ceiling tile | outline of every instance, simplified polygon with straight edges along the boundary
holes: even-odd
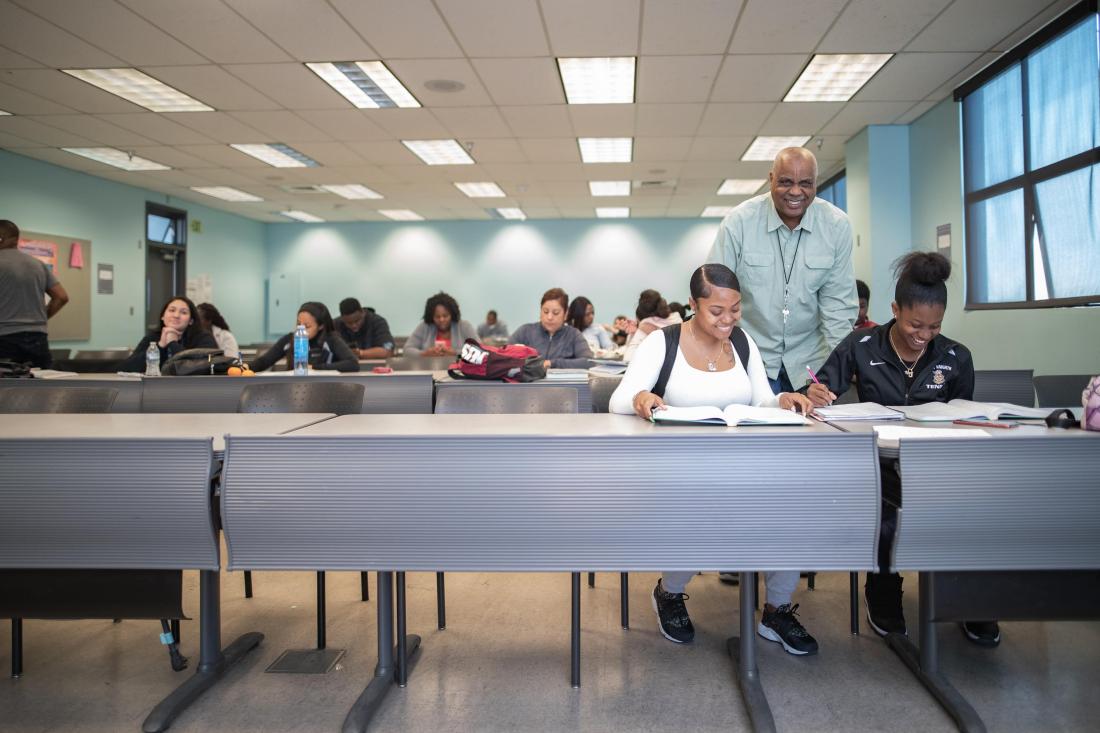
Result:
[[[897,55],[881,69],[871,81],[854,97],[854,101],[916,101],[924,99],[936,89],[957,74],[959,70],[977,58],[978,54],[970,53],[915,54],[904,53]]]
[[[220,0],[189,0],[183,3],[176,0],[119,0],[132,10],[167,32],[211,61],[221,64],[270,63],[292,60],[287,54],[268,38]]]
[[[727,178],[759,179],[767,177],[771,167],[771,162],[743,162],[739,160],[716,161],[700,160],[685,163],[680,174],[682,178],[710,178],[716,180],[715,191],[723,179]]]
[[[140,146],[132,148],[133,154],[170,166],[175,169],[184,168],[192,169],[209,167],[209,162],[204,159],[182,151],[175,147],[161,146]],[[185,183],[175,178],[167,179],[181,185],[205,185],[202,183]]]
[[[23,69],[4,72],[4,82],[46,99],[82,112],[97,113],[120,113],[144,111],[142,108],[123,99],[54,69]]]
[[[524,212],[527,216],[529,220],[553,220],[560,219],[561,215],[556,207],[548,206],[542,206],[538,207],[524,208]]]
[[[689,52],[697,54],[723,54],[726,50],[742,5],[741,0],[681,0],[677,2],[666,0],[645,0],[642,24],[641,55],[677,55]],[[683,39],[691,39],[691,43],[685,43]]]
[[[395,60],[387,63],[390,69],[422,104],[427,107],[447,106],[447,107],[488,105],[492,102],[469,62],[464,59],[418,59],[414,60]],[[444,93],[431,91],[425,84],[434,80],[443,80],[456,81],[463,84],[465,88],[457,92]]]
[[[370,164],[378,166],[424,164],[401,143],[395,140],[386,141],[360,141],[349,142],[348,146],[359,154]]]
[[[0,131],[9,133],[21,138],[43,145],[55,147],[94,147],[99,145],[95,141],[89,138],[51,126],[42,124],[30,118],[17,116],[1,116],[0,121]]]
[[[784,97],[809,60],[808,55],[794,54],[773,55],[737,55],[725,57],[710,100],[714,102],[779,101]]]
[[[759,130],[761,135],[814,135],[844,107],[844,102],[800,102],[782,103],[776,104],[771,114]]]
[[[501,113],[516,136],[521,137],[566,137],[574,135],[570,114],[566,105],[555,105],[500,107]]]
[[[723,57],[718,55],[708,56],[643,56],[638,61],[637,84],[637,102],[707,102]]]
[[[471,155],[479,164],[496,163],[520,163],[526,161],[526,156],[518,142],[515,138],[503,138],[481,139],[474,136],[461,137],[462,143],[472,143]]]
[[[454,137],[509,138],[514,135],[497,108],[489,106],[483,107],[468,107],[434,108],[432,111],[435,116]]]
[[[8,49],[0,47],[0,69],[17,68],[42,68],[42,64],[22,55]]]
[[[790,6],[778,4],[771,0],[748,0],[739,21],[728,52],[736,54],[773,54],[781,52],[796,52],[809,53],[815,49],[826,31],[833,23],[849,0],[817,0]]]
[[[632,56],[638,53],[640,13],[640,0],[603,0],[597,3],[589,0],[555,0],[541,5],[553,55],[560,57],[606,56]]]
[[[580,156],[577,141],[573,138],[528,138],[519,140],[519,144],[532,163],[549,163],[580,162]]]
[[[364,158],[344,144],[339,142],[326,142],[300,141],[291,137],[294,148],[326,167],[334,167],[352,165],[361,165],[367,162]],[[329,174],[327,170],[320,175],[324,175],[326,181]]]
[[[579,137],[633,137],[635,110],[634,105],[624,104],[599,104],[597,105],[569,105],[567,109],[570,115],[575,135]]]
[[[394,138],[395,137],[371,120],[365,111],[357,109],[347,109],[345,110],[305,110],[297,112],[298,116],[302,118],[334,139],[340,141],[359,141]]]
[[[265,138],[258,140],[239,140],[234,142],[281,142],[288,143],[292,141],[305,142],[329,141],[331,137],[292,112],[283,110],[273,111],[245,111],[229,113],[235,118],[264,134]]]
[[[225,69],[256,89],[264,95],[289,109],[345,109],[351,106],[349,102],[301,63],[284,63],[282,64],[263,64],[227,65]]]
[[[648,104],[642,103],[635,105],[635,134],[641,136],[679,136],[695,134],[706,105],[697,103],[691,104]]]
[[[41,147],[42,144],[18,136],[4,131],[2,125],[0,125],[0,149],[16,149]]]
[[[378,57],[376,53],[342,17],[324,0],[225,0],[230,6],[294,58],[303,61],[335,61],[372,60]]]
[[[758,103],[714,103],[707,105],[697,132],[698,135],[711,136],[736,135],[755,135],[760,133],[760,129],[776,104],[769,102]]]
[[[263,172],[258,168],[254,170],[246,171],[222,167],[212,167],[192,170],[188,171],[209,181],[212,185],[222,185],[240,187],[247,192],[251,193],[254,188],[258,187],[257,181],[262,177],[256,174]]]
[[[984,68],[998,59],[1002,54],[998,52],[984,53],[960,71],[951,77],[926,97],[937,101],[952,95],[954,89],[962,84],[975,75],[981,72]]]
[[[911,102],[848,102],[843,108],[820,132],[827,135],[855,135],[868,125],[892,124],[897,118],[911,108]]]
[[[687,158],[694,138],[690,137],[640,137],[635,139],[634,146],[634,161],[651,161],[683,160]]]
[[[22,115],[41,114],[62,114],[75,112],[71,108],[43,98],[37,95],[9,85],[0,83],[0,108],[12,114]]]
[[[752,141],[752,137],[747,136],[743,137],[696,137],[688,155],[689,160],[695,161],[702,160],[722,161],[739,160]]]
[[[566,101],[555,61],[549,58],[519,58],[495,59],[472,59],[473,64],[494,102],[498,105],[520,105],[561,104]]]
[[[89,159],[66,152],[54,147],[33,148],[21,149],[18,154],[51,163],[55,165],[74,170],[84,171],[99,170],[106,166],[99,166]],[[4,126],[0,123],[0,131]]]
[[[1024,23],[1018,28],[993,45],[992,50],[1004,52],[1011,49],[1056,18],[1070,8],[1077,4],[1078,0],[1058,0],[1038,11],[1036,15]]]
[[[446,25],[430,0],[403,0],[399,3],[388,0],[331,0],[334,7],[366,40],[383,59],[416,58],[455,58],[463,55]]]
[[[0,45],[50,67],[59,68],[112,67],[125,65],[117,58],[45,20],[6,0],[0,0]]]
[[[929,25],[904,49],[908,52],[948,52],[985,51],[1031,19],[1037,12],[1035,0],[998,0],[994,2],[955,2],[942,13]]]
[[[129,114],[99,115],[99,119],[113,124],[165,145],[190,144],[200,144],[214,142],[204,135],[155,113],[146,112]]]
[[[262,133],[226,113],[213,112],[211,113],[164,113],[163,117],[195,131],[212,140],[226,144],[246,140],[258,140],[262,138]]]
[[[910,124],[930,110],[938,104],[938,102],[930,101],[922,101],[914,104],[904,113],[895,120],[893,124]]]
[[[436,4],[439,8],[462,48],[468,57],[503,57],[550,56],[550,51],[536,0],[437,0]],[[508,32],[500,32],[505,27]]]
[[[891,52],[902,48],[939,14],[953,0],[924,0],[917,2],[910,0],[852,0],[815,50],[819,53],[858,53]]]
[[[132,146],[145,145],[155,145],[156,141],[144,137],[134,132],[90,115],[55,115],[53,116],[39,116],[28,118],[40,124],[52,126],[92,140],[102,145],[127,149]]]
[[[400,139],[443,139],[449,137],[447,130],[435,117],[431,110],[425,108],[413,109],[389,108],[390,109],[369,110],[365,112],[369,119],[383,129],[390,133],[392,137]]]
[[[251,86],[218,66],[208,64],[199,66],[178,66],[147,68],[144,72],[218,110],[238,110],[279,109],[281,105],[257,91]]]
[[[185,146],[176,146],[178,150],[205,160],[214,165],[238,169],[248,168],[266,171],[273,171],[278,170],[259,160],[236,150],[226,145],[187,145]]]

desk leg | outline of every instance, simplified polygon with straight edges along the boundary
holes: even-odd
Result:
[[[580,688],[580,573],[574,571],[571,575],[571,686],[575,689]]]
[[[195,674],[159,703],[144,721],[142,730],[146,733],[158,733],[167,729],[173,720],[263,640],[263,633],[249,632],[239,637],[225,649],[221,650],[220,627],[220,579],[218,571],[200,571],[200,658]]]
[[[854,636],[859,634],[859,617],[860,603],[858,587],[859,572],[850,572],[850,618],[851,632]]]
[[[23,669],[22,618],[11,618],[11,678],[17,678],[21,677]]]
[[[629,577],[627,572],[620,573],[620,599],[621,625],[624,630],[629,630]]]
[[[443,572],[436,572],[436,579],[437,609],[437,625],[439,630],[445,630],[446,626],[445,580]]]
[[[755,733],[775,733],[776,729],[772,713],[762,686],[756,661],[755,633],[756,585],[754,574],[743,571],[740,575],[740,638],[732,637],[727,640],[727,651],[735,663],[739,685]]]
[[[887,643],[940,703],[954,720],[962,733],[984,733],[986,729],[983,722],[974,709],[940,672],[938,661],[938,645],[936,624],[933,620],[935,605],[934,590],[934,572],[920,572],[919,577],[919,616],[920,646],[919,651],[906,636],[896,633],[889,634],[886,638]]]
[[[351,708],[345,719],[342,729],[343,733],[363,733],[396,681],[396,672],[393,625],[394,621],[394,580],[392,571],[378,571],[377,576],[377,625],[378,657],[374,677]],[[421,638],[411,634],[407,639],[407,674],[411,671],[419,657]]]

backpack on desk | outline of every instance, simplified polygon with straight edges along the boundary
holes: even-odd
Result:
[[[482,380],[500,380],[510,382],[529,382],[545,378],[546,370],[536,350],[530,346],[515,344],[503,347],[486,346],[473,339],[467,339],[463,345],[456,362],[449,367],[448,372],[453,378],[462,378]]]
[[[201,348],[193,348],[180,351],[165,362],[162,372],[163,376],[225,375],[230,367],[239,364],[238,359],[226,356],[221,349]]]
[[[1081,427],[1086,430],[1096,431],[1100,431],[1100,376],[1092,378],[1082,394],[1082,401],[1083,409],[1081,421]]]
[[[650,391],[658,396],[663,398],[676,356],[682,324],[676,323],[661,329],[665,339],[665,357],[656,383]],[[747,364],[750,350],[746,334],[739,326],[735,326],[730,335],[730,340],[740,362],[747,373]]]

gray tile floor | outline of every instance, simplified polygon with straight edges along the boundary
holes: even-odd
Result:
[[[631,630],[619,628],[618,574],[599,573],[595,589],[583,587],[582,688],[574,691],[569,684],[569,579],[567,574],[448,574],[448,629],[435,629],[434,575],[409,574],[409,631],[423,635],[425,648],[407,689],[393,691],[372,725],[372,731],[724,731],[748,729],[748,720],[734,681],[724,639],[737,629],[737,589],[721,584],[713,573],[691,582],[689,607],[698,632],[694,645],[673,645],[658,634],[649,597],[656,574],[631,575]],[[188,733],[212,731],[339,731],[346,713],[372,675],[375,661],[373,575],[371,602],[360,603],[357,573],[329,573],[329,646],[348,649],[338,669],[325,676],[264,674],[264,669],[286,648],[312,647],[315,638],[312,573],[255,573],[255,598],[244,600],[240,572],[223,576],[223,643],[248,630],[261,630],[267,638],[240,666],[175,722],[172,730]],[[49,621],[24,622],[25,675],[16,681],[5,676],[10,664],[7,623],[0,621],[0,729],[8,733],[138,731],[149,710],[191,671],[197,661],[198,623],[183,624],[183,652],[193,660],[191,670],[174,674],[157,640],[160,625],[146,621]],[[953,731],[952,722],[880,639],[869,633],[854,638],[848,631],[847,573],[818,575],[817,591],[798,590],[801,618],[822,645],[818,657],[794,658],[776,645],[760,641],[760,672],[780,731]],[[1002,646],[990,651],[966,643],[953,625],[940,628],[943,667],[993,731],[1096,731],[1095,700],[1100,691],[1100,623],[1005,623]],[[186,573],[185,609],[197,616],[197,573]],[[908,578],[905,609],[911,625],[917,620],[915,578]]]

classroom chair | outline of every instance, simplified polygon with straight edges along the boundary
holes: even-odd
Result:
[[[1033,370],[975,370],[974,400],[981,402],[1005,402],[1026,407],[1033,407],[1035,403],[1033,380]]]
[[[1033,381],[1039,407],[1076,407],[1081,405],[1082,394],[1093,375],[1083,374],[1078,375],[1050,375],[1036,376]]]
[[[444,371],[458,359],[454,356],[402,356],[386,358],[386,366],[397,372],[412,371]]]
[[[113,388],[27,387],[29,388],[11,387],[0,391],[0,413],[7,414],[30,413],[109,413],[118,395],[118,390]]]

